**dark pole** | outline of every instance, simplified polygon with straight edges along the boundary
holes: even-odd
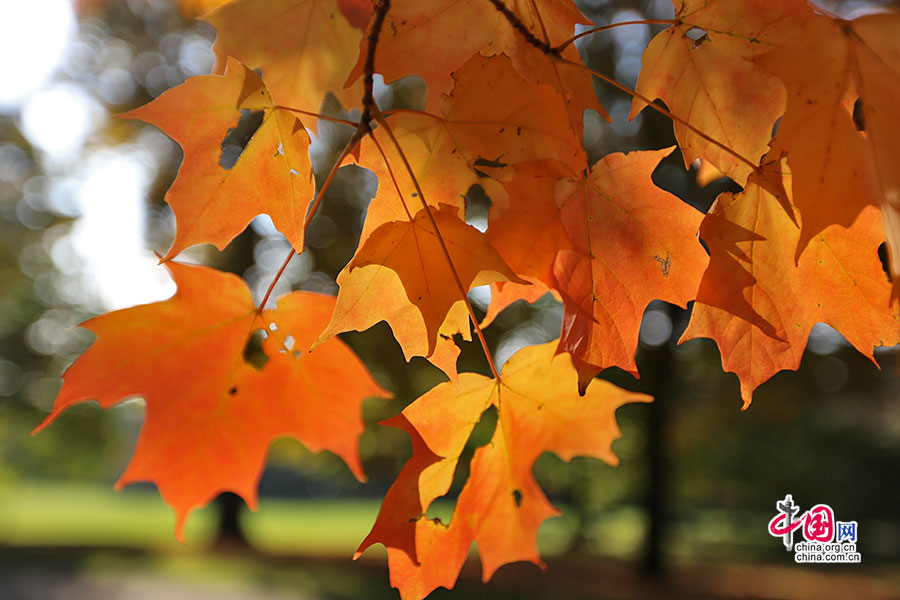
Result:
[[[244,508],[244,500],[239,496],[230,492],[224,492],[215,501],[219,517],[215,545],[221,547],[249,547],[249,543],[241,525],[240,515]]]
[[[643,560],[643,566],[646,574],[652,577],[658,577],[665,571],[664,556],[665,527],[667,515],[665,499],[667,491],[667,473],[665,461],[666,451],[666,435],[665,426],[667,410],[675,396],[676,381],[673,376],[673,356],[674,336],[678,333],[673,330],[673,336],[669,341],[654,349],[642,348],[643,359],[642,378],[646,377],[648,385],[646,391],[654,396],[654,401],[649,405],[647,420],[647,458],[648,482],[644,506],[648,516],[648,527]],[[676,307],[666,304],[665,311],[672,321],[674,330],[680,310]]]

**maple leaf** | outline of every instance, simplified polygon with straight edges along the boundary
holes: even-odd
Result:
[[[780,78],[789,92],[787,108],[778,128],[774,148],[786,154],[792,175],[792,198],[803,217],[803,226],[795,253],[798,257],[814,237],[834,223],[849,228],[868,204],[885,208],[887,230],[895,282],[900,274],[900,157],[900,143],[892,132],[900,129],[900,119],[896,107],[900,101],[900,44],[896,35],[900,22],[900,14],[881,14],[845,21],[817,15],[796,29],[790,40],[779,48],[755,58],[755,62]],[[853,115],[856,99],[861,103],[865,124],[864,131],[860,131]]]
[[[873,360],[873,347],[900,343],[900,319],[889,307],[890,288],[876,251],[882,240],[880,216],[876,208],[865,209],[849,229],[833,224],[815,237],[795,263],[792,254],[800,236],[800,228],[783,209],[790,181],[783,182],[781,161],[769,162],[762,173],[751,175],[746,189],[739,194],[722,194],[701,225],[701,236],[710,249],[710,265],[701,282],[690,322],[679,343],[698,337],[714,338],[721,352],[723,368],[738,375],[745,409],[750,404],[754,389],[782,369],[797,370],[812,326],[817,322],[826,323],[840,332],[856,349]]]
[[[618,407],[629,402],[650,402],[650,396],[628,392],[604,381],[593,381],[582,398],[574,393],[576,374],[568,356],[555,354],[553,343],[521,349],[504,365],[501,382],[471,373],[460,374],[458,387],[446,383],[436,386],[387,423],[408,432],[413,440],[413,455],[388,492],[374,527],[357,552],[357,557],[372,544],[381,543],[387,548],[392,585],[400,590],[403,599],[420,599],[439,586],[452,587],[473,542],[478,545],[485,582],[501,565],[523,559],[542,566],[536,545],[538,529],[543,521],[559,513],[546,498],[532,474],[533,463],[543,452],[550,451],[567,461],[576,456],[593,456],[612,464],[618,463],[610,444],[621,435],[613,414]],[[432,502],[449,491],[459,457],[475,425],[489,405],[497,408],[498,420],[491,441],[473,454],[469,478],[459,495],[449,526],[424,516]]]
[[[260,77],[232,58],[224,75],[197,76],[167,91],[151,102],[118,117],[139,119],[157,126],[179,143],[184,151],[184,158],[176,178],[165,197],[176,216],[177,228],[175,239],[163,260],[168,260],[187,247],[199,243],[211,243],[222,249],[245,228],[253,217],[266,212],[295,249],[303,249],[303,219],[314,194],[314,182],[308,154],[309,138],[301,121],[288,111],[275,109]],[[264,110],[263,121],[231,169],[220,166],[223,140],[245,110]]]
[[[432,230],[421,207],[424,200],[433,210],[465,289],[501,280],[520,281],[481,234],[454,214],[463,208],[463,196],[473,184],[491,185],[477,172],[476,160],[483,158],[515,162],[557,155],[575,165],[585,164],[586,156],[576,139],[565,133],[566,112],[551,100],[555,92],[550,86],[522,81],[506,57],[474,57],[459,69],[453,93],[442,101],[443,117],[414,111],[398,111],[388,117],[390,125],[376,128],[362,143],[357,163],[372,170],[381,182],[375,197],[370,204],[357,253],[337,279],[340,289],[335,317],[323,336],[353,329],[362,330],[383,319],[389,323],[407,358],[424,356],[454,379],[458,349],[449,338],[460,332],[467,341],[471,336],[466,309],[438,242]],[[408,299],[408,303],[394,303],[382,316],[366,307],[369,299],[390,297],[389,289]],[[372,238],[386,233],[406,239],[404,250],[388,253],[383,242]],[[505,103],[484,103],[485,94],[511,93],[524,89]]]
[[[586,167],[586,155],[577,138],[567,131],[565,110],[557,102],[558,93],[549,86],[524,80],[513,68],[510,60],[502,56],[487,58],[475,54],[454,73],[455,85],[451,94],[441,99],[439,115],[412,111],[394,111],[388,118],[393,135],[400,145],[399,150],[383,128],[378,128],[361,143],[358,164],[372,171],[381,183],[369,209],[362,237],[386,220],[400,219],[409,210],[416,212],[419,202],[412,176],[401,166],[405,157],[428,203],[433,206],[447,204],[463,207],[462,198],[471,186],[483,182],[476,163],[479,159],[507,164],[553,157],[577,170]],[[485,97],[505,97],[505,102],[485,102]],[[406,206],[408,201],[414,202],[414,209]]]
[[[654,185],[649,176],[670,149],[665,150],[610,154],[599,161],[585,177],[565,170],[561,165],[546,162],[519,165],[513,177],[506,181],[509,209],[491,222],[487,234],[493,245],[517,272],[539,278],[562,295],[565,312],[559,350],[571,353],[579,376],[579,387],[583,390],[592,377],[608,366],[618,366],[637,375],[634,357],[643,310],[656,298],[683,306],[693,299],[708,259],[696,236],[703,215],[690,206]],[[525,232],[526,244],[512,232]]]
[[[584,110],[591,108],[605,115],[594,94],[592,79],[587,71],[562,65],[549,57],[540,49],[525,42],[506,17],[489,0],[421,0],[394,4],[386,15],[385,28],[391,34],[379,40],[375,55],[376,67],[388,83],[409,75],[421,75],[427,86],[426,109],[430,112],[438,112],[441,97],[454,87],[451,74],[474,55],[494,56],[502,54],[509,56],[517,73],[530,81],[549,85],[558,90],[554,101],[568,113],[565,129],[580,140]],[[514,0],[503,3],[535,38],[551,46],[561,44],[573,36],[576,24],[588,22],[573,3],[554,0]],[[347,81],[356,81],[363,73],[367,47],[364,39],[360,46],[359,58]],[[580,58],[573,44],[562,52],[563,57],[579,63]],[[504,101],[514,100],[519,94],[504,97]]]
[[[217,56],[216,72],[221,72],[230,56],[253,68],[261,68],[263,77],[276,104],[316,112],[326,92],[331,90],[344,106],[358,105],[363,93],[361,84],[344,87],[346,75],[355,62],[362,34],[358,29],[360,21],[367,22],[366,3],[356,0],[240,0],[228,4],[203,18],[217,28],[217,35],[213,50]]]
[[[360,361],[339,339],[328,340],[313,353],[305,352],[333,310],[334,298],[300,291],[281,298],[275,310],[257,313],[247,287],[238,277],[207,268],[170,262],[167,266],[178,286],[177,294],[167,301],[120,310],[87,321],[82,325],[98,336],[93,345],[67,370],[52,412],[35,431],[44,428],[69,406],[94,399],[105,409],[131,397],[142,396],[146,402],[146,417],[131,461],[116,485],[117,489],[137,481],[152,481],[176,514],[176,536],[182,540],[184,522],[192,508],[206,503],[225,490],[241,495],[252,509],[257,505],[256,489],[270,441],[285,435],[296,437],[314,451],[328,449],[342,458],[357,478],[364,479],[356,444],[363,427],[359,406],[365,397],[388,395],[372,379]],[[263,343],[268,360],[260,371],[242,359],[248,338],[255,329],[268,330],[270,337]]]
[[[339,291],[333,318],[321,336],[320,341],[340,332],[352,330],[362,331],[382,320],[388,322],[408,361],[413,356],[429,356],[435,351],[439,328],[447,332],[468,331],[468,313],[427,212],[423,208],[409,220],[388,221],[382,224],[361,243],[355,255],[338,276]],[[464,223],[453,206],[443,205],[432,213],[461,283],[466,290],[501,280],[520,281],[477,229]]]
[[[743,0],[735,2],[710,2],[706,0],[674,0],[676,24],[663,30],[653,38],[642,56],[642,67],[636,87],[637,92],[649,99],[661,98],[675,115],[749,160],[750,165],[678,122],[674,123],[675,134],[687,165],[700,157],[742,184],[753,167],[768,150],[771,128],[784,109],[784,89],[778,80],[748,59],[770,49],[792,35],[794,22],[812,14],[811,8],[803,0],[793,0],[773,3],[760,0]],[[629,118],[634,118],[648,103],[635,96]]]

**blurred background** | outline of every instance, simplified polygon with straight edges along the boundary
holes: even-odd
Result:
[[[393,598],[380,546],[354,564],[349,557],[371,527],[384,493],[411,451],[406,434],[377,425],[444,378],[421,358],[406,364],[386,325],[344,336],[395,399],[367,401],[361,451],[370,482],[360,485],[333,454],[313,455],[292,439],[275,442],[260,488],[260,510],[249,514],[237,497],[225,495],[189,520],[186,546],[173,541],[173,515],[150,484],[111,491],[130,456],[143,417],[138,399],[103,412],[93,402],[70,409],[38,437],[28,435],[50,410],[65,367],[91,343],[91,334],[74,327],[94,314],[169,297],[175,288],[154,255],[169,248],[175,221],[162,198],[180,164],[180,147],[153,127],[113,118],[193,76],[210,72],[215,30],[194,18],[221,0],[2,0],[0,31],[0,598]],[[900,597],[900,412],[896,347],[877,350],[878,369],[825,324],[815,326],[799,372],[781,372],[757,391],[752,407],[742,414],[737,377],[722,372],[718,350],[709,339],[676,346],[690,313],[658,302],[645,311],[638,357],[641,381],[613,369],[602,375],[620,385],[657,396],[655,404],[626,406],[617,412],[624,436],[613,445],[622,462],[616,469],[595,460],[541,457],[534,473],[564,516],[546,522],[539,536],[548,571],[520,564],[503,567],[489,584],[481,584],[477,558],[469,561],[455,590],[434,592],[433,598],[627,598],[638,597],[773,598]],[[353,254],[367,202],[375,192],[375,177],[354,166],[342,168],[307,236],[310,249],[292,262],[275,293],[298,289],[335,292],[334,277]],[[839,520],[858,520],[861,565],[800,566],[766,530],[776,503],[789,492],[803,509],[829,503]],[[670,122],[647,111],[629,123],[630,98],[597,81],[596,89],[613,122],[588,113],[584,140],[593,161],[612,151],[665,147],[674,143]],[[196,246],[179,257],[241,274],[259,299],[287,252],[287,243],[262,216],[223,252]],[[521,347],[558,337],[562,310],[548,295],[537,303],[512,305],[485,332],[500,363]],[[644,46],[661,26],[637,25],[584,38],[578,48],[590,65],[634,87]],[[698,164],[687,170],[677,152],[657,168],[656,182],[705,212],[718,193],[740,189],[730,180],[698,181]],[[578,6],[598,25],[627,20],[671,18],[672,5],[664,1],[623,2],[584,0]],[[326,171],[348,133],[344,126],[323,122],[314,152],[317,172]],[[420,79],[377,88],[381,106],[420,106],[425,91]],[[466,208],[468,221],[484,228],[489,200],[473,189]],[[464,344],[459,370],[488,371],[479,346]],[[871,2],[830,2],[826,7],[846,17],[878,4]],[[228,141],[236,157],[254,125],[243,121]],[[484,311],[490,292],[475,289],[471,298]],[[324,99],[322,112],[344,114],[333,98]]]

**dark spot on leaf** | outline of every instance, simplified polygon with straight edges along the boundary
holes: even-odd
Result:
[[[261,370],[269,358],[263,349],[263,342],[268,335],[264,329],[257,329],[252,332],[248,338],[244,348],[243,355],[244,361],[257,370]]]
[[[661,267],[664,277],[668,277],[669,271],[671,264],[671,258],[669,253],[667,252],[665,260],[658,255],[654,256],[655,260],[660,263]]]
[[[517,489],[513,491],[513,495],[516,506],[516,507],[520,507],[522,502],[522,494],[520,490]]]
[[[852,116],[855,125],[858,131],[865,131],[866,127],[865,114],[863,108],[863,99],[858,97],[854,104]]]
[[[231,395],[235,395],[237,392],[237,388],[235,385],[228,390],[228,393]]]
[[[481,166],[493,168],[502,168],[508,165],[502,161],[502,155],[494,159],[489,159],[481,157],[476,158],[474,162],[473,161],[474,166]]]
[[[882,268],[888,281],[892,283],[892,279],[890,271],[887,246],[886,242],[882,242],[878,248],[878,256],[880,260]]]

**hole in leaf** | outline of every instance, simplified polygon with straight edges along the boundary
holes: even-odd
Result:
[[[521,507],[522,499],[523,496],[521,491],[517,489],[513,491],[513,497],[517,508]]]
[[[443,523],[449,525],[459,495],[469,478],[471,461],[477,448],[487,445],[492,438],[497,425],[497,412],[495,406],[491,406],[485,410],[480,419],[473,429],[457,463],[454,473],[453,481],[447,494],[434,500],[427,510],[426,515],[428,519],[438,519]]]
[[[702,29],[697,27],[693,27],[684,34],[686,38],[690,39],[692,42],[692,48],[695,49],[699,48],[702,44],[709,41],[708,33]]]
[[[226,169],[232,169],[239,159],[244,149],[263,122],[264,112],[260,110],[255,111],[243,109],[237,124],[233,128],[229,129],[220,146],[222,150],[219,162],[220,166]]]
[[[477,229],[482,232],[486,231],[488,227],[488,219],[491,206],[491,199],[480,185],[473,185],[469,189],[464,197],[465,205],[465,219],[466,223],[473,226]]]
[[[298,358],[303,355],[303,352],[299,349],[295,347],[296,343],[295,338],[291,335],[287,335],[278,351],[282,354],[290,354],[294,359]]]
[[[892,283],[892,279],[890,269],[887,244],[886,242],[882,242],[878,248],[878,256],[881,262],[881,265],[886,276],[888,281]]]
[[[865,116],[863,108],[863,101],[861,97],[854,102],[852,117],[857,130],[860,131],[866,131],[866,127]]]
[[[252,332],[248,338],[243,353],[243,360],[256,369],[260,371],[268,360],[268,357],[263,349],[263,341],[268,337],[264,329],[257,329]]]

